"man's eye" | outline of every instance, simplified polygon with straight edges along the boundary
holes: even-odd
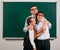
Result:
[[[36,10],[37,8],[33,9],[30,10]]]

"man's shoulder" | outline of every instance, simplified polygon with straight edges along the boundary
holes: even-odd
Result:
[[[25,19],[29,19],[27,18],[32,17],[32,15],[29,16]]]
[[[33,15],[29,15],[31,16],[27,16],[29,17],[33,17]]]

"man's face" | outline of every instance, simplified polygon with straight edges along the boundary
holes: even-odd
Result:
[[[31,22],[30,24],[34,26],[35,26],[36,22],[34,17],[33,19],[32,17]]]
[[[34,14],[38,13],[38,10],[36,6],[32,7],[30,9],[31,14],[36,15]]]
[[[44,17],[44,14],[42,13],[38,13],[37,19],[39,20],[37,21],[41,21]]]

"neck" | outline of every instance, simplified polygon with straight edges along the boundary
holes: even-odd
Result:
[[[38,21],[38,25],[40,22],[42,21]]]
[[[39,20],[38,21],[39,24],[43,19]]]
[[[34,16],[35,16],[35,14],[31,14]]]
[[[36,14],[32,14],[32,15],[36,15],[37,13]]]

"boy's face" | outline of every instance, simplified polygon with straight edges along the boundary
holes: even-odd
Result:
[[[36,6],[30,8],[30,13],[34,15],[39,12],[38,11],[38,10]]]
[[[37,18],[38,21],[40,21],[44,18],[44,14],[42,13],[38,13]]]
[[[36,22],[34,17],[33,19],[32,17],[31,22],[30,24],[34,26],[35,26]]]

